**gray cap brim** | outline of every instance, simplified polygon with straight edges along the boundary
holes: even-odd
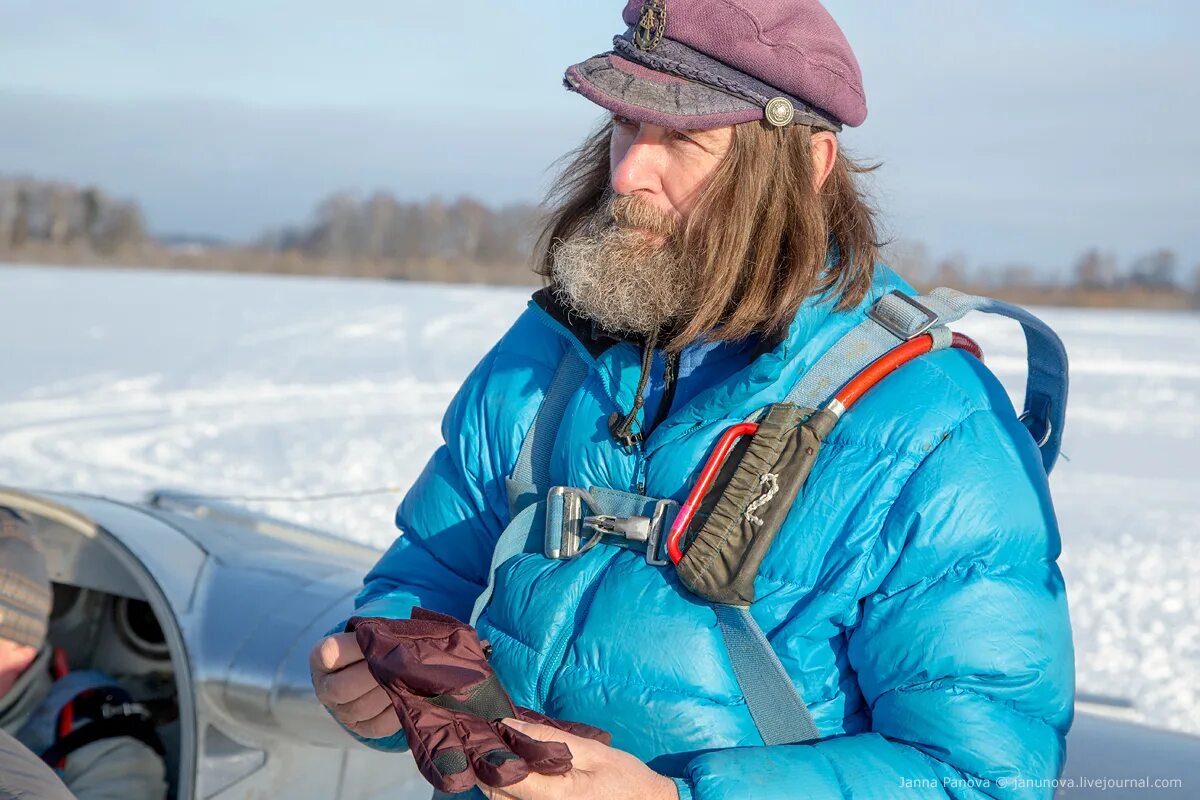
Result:
[[[567,68],[563,85],[613,113],[637,121],[683,130],[713,128],[742,123],[764,118],[764,107],[747,100],[701,83],[647,68],[612,53],[605,53]]]

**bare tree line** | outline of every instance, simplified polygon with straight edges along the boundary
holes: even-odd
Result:
[[[310,224],[266,234],[258,243],[261,248],[280,253],[297,253],[320,261],[395,265],[384,277],[415,277],[402,269],[406,265],[440,264],[443,280],[459,280],[468,265],[488,271],[499,282],[528,282],[534,279],[528,267],[537,208],[525,203],[493,209],[467,196],[448,202],[436,198],[420,202],[403,202],[384,192],[378,192],[365,199],[350,193],[336,193],[320,203]]]
[[[79,187],[67,184],[0,178],[0,250],[18,250],[31,243],[43,243],[48,246],[69,248],[77,246],[101,254],[113,254],[140,245],[146,238],[142,216],[136,204],[117,200],[95,187]]]
[[[1112,253],[1096,248],[1086,248],[1068,269],[1055,272],[1023,263],[971,266],[961,253],[934,259],[925,244],[901,241],[888,246],[886,254],[888,263],[916,285],[923,287],[943,285],[974,288],[1033,303],[1118,306],[1123,305],[1200,308],[1200,262],[1189,270],[1173,250],[1159,247],[1123,263]]]
[[[334,193],[319,203],[307,223],[266,233],[248,245],[173,238],[164,242],[147,235],[136,203],[114,199],[98,188],[0,177],[0,260],[81,264],[100,264],[500,284],[535,284],[540,280],[529,267],[539,208],[528,203],[492,208],[474,199],[403,201],[384,191],[365,196],[347,192]],[[1170,249],[1156,249],[1123,263],[1114,254],[1090,247],[1069,268],[1051,272],[1025,263],[972,267],[962,255],[934,258],[924,244],[900,241],[887,246],[884,259],[918,287],[948,285],[990,292],[1023,302],[1077,305],[1131,305],[1200,309],[1200,263],[1189,269]]]

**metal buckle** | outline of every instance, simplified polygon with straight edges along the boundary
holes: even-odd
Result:
[[[595,501],[588,492],[571,487],[555,486],[550,489],[547,496],[547,509],[544,552],[546,557],[556,560],[564,560],[572,558],[578,554],[580,547],[585,503],[588,509],[595,509]],[[558,499],[562,504],[562,525],[556,530],[552,527],[550,511]]]
[[[103,719],[107,720],[117,717],[136,717],[148,721],[151,717],[149,710],[143,704],[136,702],[125,702],[123,703],[106,703],[100,706],[100,711]]]
[[[673,506],[678,514],[679,504],[672,500],[665,499],[657,501],[650,525],[650,532],[646,542],[645,561],[652,566],[665,566],[671,563],[669,559],[665,554],[660,555],[660,545],[665,539],[664,532],[668,529],[667,520],[667,512]]]
[[[644,544],[647,564],[661,566],[670,563],[659,556],[659,544],[663,537],[666,519],[670,507],[679,505],[671,500],[658,500],[651,518],[639,516],[621,517],[602,513],[586,514],[586,511],[601,511],[600,505],[588,491],[572,487],[557,486],[548,492],[544,554],[549,558],[556,560],[567,560],[581,555],[607,536],[617,544]],[[557,502],[562,504],[561,524],[557,526],[552,525],[550,511]],[[585,540],[584,529],[590,529],[595,532]]]
[[[923,323],[914,331],[902,330],[891,320],[877,311],[878,307],[882,304],[882,300],[873,305],[867,312],[867,316],[902,341],[908,341],[916,338],[927,332],[939,322],[939,316],[931,310],[908,295],[898,290],[893,290],[890,294],[920,312],[925,318]]]
[[[1045,427],[1045,431],[1040,437],[1036,434],[1031,426],[1031,422],[1036,422],[1037,418],[1031,412],[1025,412],[1020,415],[1018,419],[1023,425],[1033,438],[1038,448],[1044,447],[1049,441],[1053,432],[1053,422],[1047,417],[1043,420]]]

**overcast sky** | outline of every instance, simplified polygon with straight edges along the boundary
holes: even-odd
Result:
[[[318,198],[336,189],[386,189],[406,198],[471,194],[491,202],[538,199],[546,187],[552,160],[578,140],[600,117],[594,105],[561,89],[562,68],[606,48],[620,26],[621,0],[447,0],[437,3],[362,0],[342,5],[307,0],[168,2],[157,0],[0,0],[0,172],[94,183],[140,202],[154,231],[243,237],[307,218]],[[972,263],[1025,262],[1061,270],[1086,246],[1098,245],[1126,260],[1160,245],[1177,249],[1188,266],[1200,260],[1200,3],[1178,0],[908,0],[884,3],[828,0],[863,65],[870,112],[866,125],[842,137],[852,153],[885,163],[873,184],[893,236],[926,241],[935,255],[964,252]]]

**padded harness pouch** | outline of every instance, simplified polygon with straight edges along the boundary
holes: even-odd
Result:
[[[752,437],[739,443],[723,465],[716,481],[704,498],[696,517],[697,533],[689,536],[684,555],[676,566],[679,577],[689,590],[714,603],[748,607],[755,599],[754,581],[761,563],[814,466],[823,441],[838,419],[827,411],[815,412],[785,403],[772,406]]]

